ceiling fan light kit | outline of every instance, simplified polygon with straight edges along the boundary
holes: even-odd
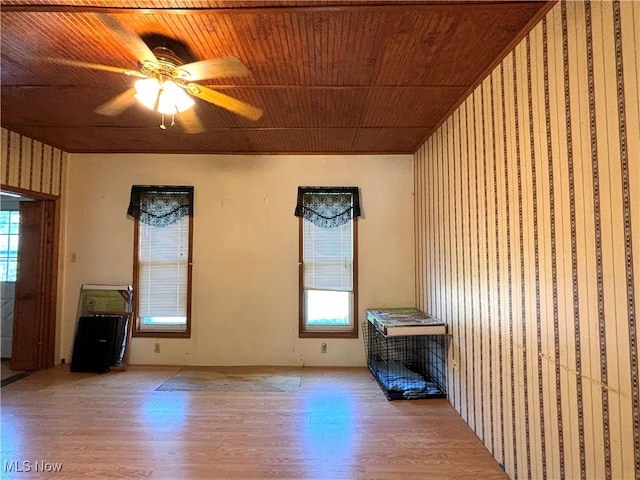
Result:
[[[174,52],[164,47],[156,47],[151,51],[158,59],[157,63],[149,60],[141,62],[140,71],[146,78],[139,80],[135,82],[136,98],[140,103],[152,111],[156,111],[162,114],[160,128],[165,129],[164,114],[172,115],[171,127],[175,125],[175,115],[185,111],[194,106],[195,102],[184,90],[187,86],[187,79],[190,73],[177,67],[183,63]]]
[[[195,103],[183,89],[170,80],[162,82],[154,78],[148,78],[136,81],[135,86],[136,92],[135,96],[141,104],[150,109],[165,114],[174,114],[182,112],[192,107]]]

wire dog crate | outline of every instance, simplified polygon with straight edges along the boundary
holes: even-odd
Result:
[[[391,335],[383,333],[382,329],[375,326],[371,320],[362,324],[368,366],[388,400],[431,398],[446,398],[446,334],[410,334],[410,327],[407,335]]]

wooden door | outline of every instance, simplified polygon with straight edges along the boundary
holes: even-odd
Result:
[[[20,203],[20,236],[18,254],[18,270],[15,291],[14,322],[11,368],[15,370],[34,370],[52,366],[55,332],[55,314],[52,310],[52,295],[50,287],[53,278],[55,201],[27,201]]]

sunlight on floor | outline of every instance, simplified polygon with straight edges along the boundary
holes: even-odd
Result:
[[[308,392],[305,398],[303,409],[306,417],[306,421],[301,429],[304,452],[306,457],[314,467],[314,473],[321,466],[329,469],[331,476],[336,476],[335,465],[349,465],[349,459],[356,458],[358,441],[355,426],[357,418],[357,412],[353,397],[340,388],[331,389],[323,388],[318,388]]]

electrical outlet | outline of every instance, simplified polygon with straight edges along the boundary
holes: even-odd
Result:
[[[154,343],[154,353],[160,353],[160,350],[161,346],[159,342],[155,342],[157,343]]]
[[[321,346],[321,353],[327,353],[327,345],[326,343],[322,343]]]

